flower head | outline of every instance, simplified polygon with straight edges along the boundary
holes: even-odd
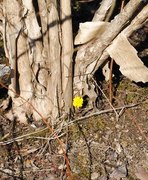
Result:
[[[77,108],[78,108],[82,107],[83,103],[83,98],[79,96],[78,96],[74,98],[73,101],[73,106]]]

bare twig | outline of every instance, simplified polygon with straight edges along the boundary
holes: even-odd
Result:
[[[102,53],[113,40],[120,32],[130,19],[133,15],[137,9],[140,5],[141,4],[141,0],[130,0],[128,4],[124,7],[123,11],[115,17],[111,23],[109,28],[106,29],[99,39],[98,39],[86,49],[85,53],[81,54],[80,54],[79,58],[77,55],[76,61],[81,68],[82,69],[87,70],[87,67],[96,60],[100,59]]]
[[[105,98],[108,102],[111,108],[112,108],[116,115],[116,119],[118,120],[119,116],[116,110],[113,106],[112,104],[103,91],[100,87],[96,82],[94,78],[91,79],[94,81],[94,82],[97,88],[99,88],[99,89]]]
[[[121,32],[122,33],[127,37],[128,37],[135,31],[143,26],[143,25],[146,21],[148,17],[148,6],[145,6],[141,11],[133,20],[130,25]],[[97,62],[96,66],[94,70],[95,71],[102,65],[103,65],[108,58],[109,56],[107,52],[105,50],[98,61],[95,62]],[[109,45],[112,46],[112,45],[113,44]]]
[[[112,104],[113,96],[113,91],[112,78],[113,65],[114,61],[115,60],[111,59],[110,70],[109,83],[109,99],[111,104]]]
[[[76,119],[68,123],[68,127],[69,126],[76,122],[81,121],[85,119],[92,118],[90,117],[96,116],[107,113],[112,113],[114,111],[122,110],[123,112],[123,109],[130,108],[132,108],[137,106],[141,103],[136,103],[138,104],[133,104],[127,105],[120,107],[117,108],[104,110],[93,113],[90,114]]]
[[[51,136],[47,138],[41,137],[36,137],[36,135],[37,135],[49,132],[49,130],[46,126],[46,128],[40,129],[34,132],[28,133],[17,137],[12,139],[10,139],[6,141],[3,140],[9,137],[8,136],[2,137],[0,143],[0,145],[4,145],[13,143],[14,142],[18,142],[22,141],[26,139],[36,138],[37,139],[44,139],[49,141],[50,140],[56,139],[55,134],[56,132],[56,134],[58,137],[58,138],[64,135],[62,133],[62,135],[60,134],[61,130],[59,133],[59,129],[55,130],[55,132],[50,135]]]
[[[63,155],[65,159],[66,163],[67,171],[68,175],[70,178],[71,179],[72,179],[71,174],[69,163],[69,161],[66,155],[66,153],[63,147],[63,143],[59,138],[56,132],[51,126],[47,120],[47,118],[46,118],[34,107],[32,103],[28,102],[25,98],[21,96],[15,91],[11,88],[9,88],[2,83],[0,81],[0,85],[6,89],[7,89],[12,92],[16,95],[20,97],[23,101],[28,103],[28,105],[30,105],[42,119],[42,120],[47,127],[48,131],[50,131],[52,133],[59,144],[63,152]],[[5,142],[0,142],[0,145],[7,145],[3,143]]]
[[[112,5],[113,2],[114,4],[115,1],[112,2],[112,0],[102,0],[101,4],[99,8],[95,13],[94,17],[93,17],[92,21],[101,21],[105,20],[106,17],[108,12]]]
[[[110,71],[109,82],[109,99],[112,105],[113,95],[113,91],[112,78],[112,74],[114,61],[115,60],[111,59],[110,67]],[[125,2],[126,1],[122,0],[120,11],[120,13],[123,9]]]

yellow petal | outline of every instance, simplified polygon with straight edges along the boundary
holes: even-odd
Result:
[[[83,98],[79,96],[78,96],[74,98],[73,101],[73,106],[77,108],[78,108],[82,107],[83,103]]]

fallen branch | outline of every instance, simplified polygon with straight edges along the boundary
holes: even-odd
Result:
[[[124,7],[123,11],[116,16],[111,23],[109,28],[107,28],[100,38],[96,40],[97,41],[91,43],[84,53],[77,56],[76,61],[81,70],[86,70],[89,65],[100,58],[103,52],[107,47],[120,32],[130,20],[130,19],[133,15],[137,9],[140,5],[141,4],[141,0],[132,0]]]
[[[92,118],[90,117],[96,116],[107,113],[111,113],[115,111],[122,110],[123,112],[123,109],[136,107],[137,106],[142,103],[136,103],[138,104],[133,104],[127,105],[120,107],[117,108],[104,110],[93,113],[90,114],[85,116],[81,117],[69,122],[68,125],[69,126],[76,122],[81,121],[85,119]]]
[[[112,2],[112,0],[103,0],[101,3],[100,7],[98,9],[95,13],[94,17],[93,17],[92,21],[101,21],[105,20],[106,16],[107,16],[107,12],[111,10],[108,10],[112,7],[112,3],[113,3],[116,1]]]
[[[132,35],[133,32],[141,28],[146,21],[147,21],[148,15],[148,6],[145,6],[141,11],[133,20],[130,25],[121,32],[122,33],[127,37],[130,37],[128,36]],[[102,63],[105,63],[109,56],[107,52],[108,51],[104,51],[100,58],[100,59],[97,60],[93,63],[97,65],[95,67],[94,70],[95,71],[102,65],[104,64]],[[111,45],[109,47],[113,45],[111,43]]]

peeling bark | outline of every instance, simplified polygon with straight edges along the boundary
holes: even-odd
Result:
[[[108,57],[108,54],[105,53],[106,48],[107,48],[120,32],[129,25],[131,21],[131,17],[135,16],[135,13],[142,2],[139,0],[130,0],[129,2],[124,8],[111,22],[108,28],[107,27],[103,34],[96,39],[96,38],[85,45],[82,45],[78,51],[76,59],[75,73],[74,76],[74,86],[75,94],[86,95],[87,95],[89,89],[89,91],[90,99],[94,99],[94,94],[92,98],[91,96],[94,92],[94,88],[89,88],[94,86],[91,85],[91,79],[94,74],[98,68],[101,60],[103,64]],[[103,17],[97,16],[99,17],[98,19],[94,18],[96,21],[102,18]],[[101,58],[102,58],[102,54],[104,54],[104,56],[103,62]],[[103,1],[106,2],[110,2],[108,1]]]
[[[64,101],[66,108],[67,113],[71,107],[72,103],[72,64],[73,46],[73,35],[72,30],[71,13],[71,1],[69,0],[61,0],[61,8],[62,26],[62,47],[62,87],[63,91]]]
[[[67,112],[71,106],[72,98],[72,55],[73,51],[71,15],[70,5],[70,1],[62,0],[61,3],[61,12],[63,12],[62,17],[60,14],[58,5],[56,0],[39,1],[35,2],[26,0],[19,1],[15,0],[5,0],[3,6],[3,10],[4,14],[3,18],[4,28],[4,40],[6,55],[9,59],[12,73],[11,82],[9,93],[12,99],[13,104],[12,107],[12,113],[21,121],[25,122],[26,118],[30,116],[37,120],[41,118],[36,111],[42,114],[45,118],[49,118],[53,125],[56,121],[56,118]],[[66,31],[69,35],[67,37]],[[13,92],[10,90],[13,89]]]

